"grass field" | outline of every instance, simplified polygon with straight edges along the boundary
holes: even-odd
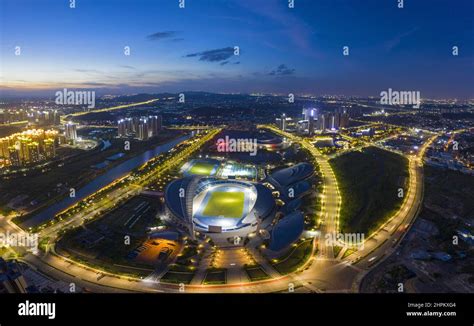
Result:
[[[408,182],[408,160],[400,155],[374,147],[369,147],[360,151],[354,151],[338,157],[330,161],[336,176],[342,200],[342,205],[340,213],[340,231],[344,233],[363,233],[367,236],[396,212],[403,202],[403,198],[398,198],[398,189],[403,187],[405,194],[407,190],[404,184]]]
[[[278,262],[274,263],[273,266],[280,274],[285,275],[294,271],[303,266],[306,261],[311,257],[312,247],[312,239],[304,241],[300,243],[295,247],[290,248],[283,256],[279,258]]]
[[[201,162],[196,162],[196,163],[192,165],[188,172],[191,174],[196,175],[202,175],[207,176],[211,175],[216,166],[214,165],[216,164]]]
[[[215,191],[217,192],[212,192],[205,208],[202,215],[209,216],[222,216],[228,218],[238,218],[242,217],[244,206],[244,193],[235,191],[233,192],[219,192]]]
[[[226,282],[227,276],[226,278],[227,270],[225,269],[208,269],[207,273],[203,282],[203,284],[225,284]]]
[[[251,282],[258,281],[268,279],[271,277],[260,267],[262,266],[254,266],[252,267],[246,267],[245,270]]]

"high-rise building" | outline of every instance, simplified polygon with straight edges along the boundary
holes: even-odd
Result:
[[[285,113],[283,113],[280,118],[276,118],[276,123],[279,129],[283,131],[286,131],[287,127],[287,118]]]
[[[150,126],[149,131],[151,137],[157,136],[161,128],[162,120],[161,116],[149,116],[149,118],[148,118]]]
[[[0,157],[7,158],[5,159],[9,159],[9,154],[10,156],[9,150],[9,146],[10,146],[9,142],[9,138],[3,138],[1,139],[0,140]]]
[[[309,135],[313,135],[314,134],[315,124],[315,119],[317,119],[317,113],[316,109],[310,109],[309,112],[310,112],[308,118],[308,131]]]
[[[60,113],[56,110],[34,110],[23,114],[31,125],[32,124],[40,126],[53,125],[59,125],[60,123]]]
[[[31,161],[29,159],[29,155],[28,146],[31,141],[31,139],[25,137],[21,137],[17,143],[17,147],[19,147],[20,156],[20,160],[21,164]]]
[[[132,124],[132,132],[135,132],[133,133],[138,134],[139,130],[140,120],[141,119],[137,117],[133,117],[131,122]]]
[[[341,113],[340,124],[340,128],[347,128],[349,125],[349,114],[345,108],[342,114]]]
[[[56,155],[56,149],[55,140],[50,138],[49,138],[44,141],[44,154],[46,159],[54,158]]]
[[[57,130],[30,129],[20,133],[16,133],[4,138],[0,138],[0,157],[3,158],[9,159],[12,165],[19,166],[26,164],[39,162],[46,157],[54,157],[55,153],[55,147],[58,143],[58,137],[59,135]],[[48,150],[48,154],[46,155],[46,150]]]
[[[304,108],[302,112],[303,118],[303,120],[307,120],[309,121],[312,116],[314,120],[318,120],[317,119],[319,113],[319,109],[317,108]]]
[[[131,118],[125,118],[124,120],[126,129],[126,133],[132,132],[134,127],[133,119]]]
[[[305,134],[309,128],[307,120],[299,120],[296,125],[296,130],[301,134]]]
[[[349,124],[349,115],[346,110],[340,109],[336,109],[334,112],[317,114],[317,120],[315,124],[317,130],[324,132],[326,130],[337,130],[341,128],[346,128]]]
[[[135,117],[122,119],[118,121],[118,137],[126,137],[133,136],[141,140],[146,140],[152,137],[157,136],[162,128],[162,117],[158,115],[159,116],[140,117],[142,118]]]
[[[65,124],[65,136],[67,141],[73,144],[75,144],[77,140],[77,125],[71,122],[69,122]]]
[[[9,159],[12,165],[16,167],[22,166],[21,165],[20,153],[19,150],[14,146],[10,146],[9,149]]]
[[[318,118],[317,127],[318,130],[323,131],[327,129],[327,123],[328,125],[327,119],[327,115],[325,114],[320,114]]]
[[[320,129],[318,127],[319,113],[319,109],[315,108],[303,108],[302,113],[302,120],[298,121],[298,129],[299,133],[305,134],[312,135],[314,134],[316,129]]]
[[[161,131],[161,130],[163,127],[163,117],[160,115],[156,116],[157,118],[157,130],[160,131]]]
[[[149,124],[148,126],[149,120],[146,118],[139,119],[140,120],[138,132],[138,137],[136,137],[140,140],[148,140],[149,138]]]
[[[126,137],[127,135],[127,121],[126,123],[125,119],[120,119],[118,122],[118,137]]]
[[[39,143],[35,142],[30,142],[27,147],[28,155],[28,159],[27,163],[36,163],[40,161],[40,158]]]
[[[53,139],[55,143],[55,145],[58,145],[58,140],[59,134],[57,130],[50,129],[52,130],[47,130],[44,132],[44,136],[43,139],[45,140],[49,139]]]
[[[52,123],[55,125],[60,125],[60,116],[61,116],[59,112],[56,110],[53,111],[53,116]]]
[[[275,123],[280,130],[282,129],[282,119],[280,118],[276,118],[275,121]]]

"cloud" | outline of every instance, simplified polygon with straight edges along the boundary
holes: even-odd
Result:
[[[288,68],[285,64],[280,64],[277,68],[268,73],[269,75],[276,76],[286,75],[290,75],[294,74],[295,70],[296,69],[292,69]]]
[[[188,58],[193,57],[199,57],[200,62],[201,61],[212,62],[218,62],[225,61],[230,58],[234,55],[234,48],[232,47],[225,47],[227,48],[216,49],[193,53],[184,56]]]
[[[413,28],[405,32],[398,34],[394,37],[386,41],[384,45],[387,52],[388,51],[389,52],[397,48],[403,41],[405,39],[409,37],[413,34],[419,30],[418,26]]]
[[[133,70],[136,70],[136,67],[128,65],[120,65],[121,69],[122,68]]]
[[[98,74],[102,73],[102,72],[96,69],[74,69],[75,72],[87,73]]]
[[[300,49],[305,51],[305,53],[313,53],[314,49],[312,49],[311,38],[314,32],[313,28],[301,18],[297,15],[288,14],[288,6],[282,5],[280,0],[264,0],[242,1],[236,0],[235,4],[252,13],[270,21],[279,26],[280,33],[287,39]]]
[[[160,40],[174,38],[174,40],[178,39],[175,37],[181,32],[177,31],[161,31],[163,32],[158,32],[151,34],[147,36],[147,39],[151,41],[158,41]]]
[[[222,65],[222,66],[227,64],[230,62],[228,61],[224,61],[219,64]]]
[[[110,84],[101,82],[88,81],[90,82],[84,82],[78,83],[76,84],[87,86],[96,86],[94,87],[101,86],[110,86]]]

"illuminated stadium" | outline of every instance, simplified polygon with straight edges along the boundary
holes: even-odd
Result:
[[[179,171],[185,176],[191,176],[195,175],[200,176],[208,176],[229,179],[240,179],[255,180],[257,177],[257,169],[251,165],[238,163],[233,161],[220,161],[216,159],[207,158],[205,159],[194,159],[184,164]]]
[[[204,235],[211,238],[216,245],[223,246],[243,245],[249,235],[256,234],[268,240],[270,250],[279,251],[287,247],[299,238],[303,231],[304,225],[304,214],[298,210],[301,205],[301,198],[311,191],[311,184],[309,180],[313,174],[313,169],[310,163],[301,163],[284,168],[266,176],[262,183],[246,181],[250,179],[256,179],[257,170],[253,165],[243,164],[231,161],[207,158],[203,159],[194,159],[184,164],[181,169],[184,177],[173,181],[168,185],[165,191],[165,219],[182,232],[194,238]],[[277,207],[274,196],[284,203],[284,207]],[[288,196],[290,188],[292,195]]]
[[[235,180],[228,180],[199,176],[188,176],[171,182],[168,186],[165,193],[167,217],[176,225],[192,236],[197,232],[205,234],[212,238],[214,242],[221,244],[231,244],[244,238],[257,230],[260,224],[273,219],[275,205],[275,201],[270,190],[261,184]]]
[[[212,159],[194,159],[184,164],[181,168],[181,172],[186,176],[195,175],[212,176],[216,175],[220,167],[220,161]]]

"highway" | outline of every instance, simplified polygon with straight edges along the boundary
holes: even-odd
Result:
[[[65,119],[71,117],[75,117],[85,115],[91,113],[96,113],[105,112],[127,108],[138,106],[145,105],[153,103],[157,101],[159,101],[159,99],[153,99],[151,100],[128,104],[121,105],[113,107],[104,108],[92,110],[73,113],[68,115],[63,118]]]
[[[66,115],[67,116],[61,116],[61,122],[64,123],[68,118],[73,117],[85,115],[91,113],[96,113],[105,112],[127,108],[144,105],[150,104],[160,100],[158,99],[153,99],[151,100],[128,104],[121,105],[112,107],[98,109],[78,112]],[[10,126],[28,124],[28,120],[24,120],[22,121],[18,121],[2,124],[0,124],[0,126]],[[113,126],[109,127],[112,128]]]
[[[199,125],[172,125],[167,127],[169,129],[188,130],[209,130],[215,128],[222,128],[225,126],[217,126]]]
[[[321,194],[321,210],[320,217],[323,222],[319,239],[319,241],[315,241],[315,246],[318,245],[318,257],[322,257],[328,259],[334,258],[333,247],[334,243],[330,241],[326,241],[326,235],[333,237],[338,231],[338,223],[341,199],[335,175],[328,161],[328,158],[320,153],[307,139],[303,138],[279,129],[271,125],[264,125],[258,127],[267,129],[286,138],[291,141],[301,144],[301,146],[309,151],[315,159],[319,166],[323,184],[323,193]]]

